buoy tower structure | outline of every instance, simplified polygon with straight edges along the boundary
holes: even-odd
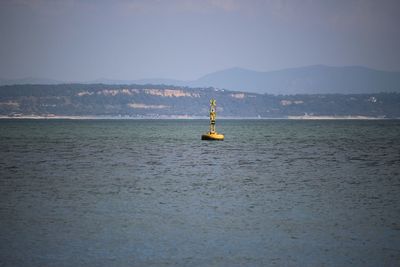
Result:
[[[221,141],[224,140],[224,135],[216,132],[215,124],[216,118],[216,101],[215,99],[211,99],[210,102],[210,114],[209,112],[210,119],[210,123],[209,132],[206,132],[208,133],[202,135],[201,138],[203,140],[217,140]]]

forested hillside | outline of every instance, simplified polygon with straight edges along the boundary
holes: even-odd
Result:
[[[161,85],[116,85],[94,84],[62,84],[58,85],[13,85],[0,87],[0,115],[14,117],[31,115],[36,116],[121,116],[137,118],[144,117],[207,117],[210,97],[217,99],[218,116],[229,117],[282,118],[290,116],[362,116],[392,118],[400,118],[400,93],[354,94],[323,94],[301,95],[272,95],[220,90],[212,88],[199,88],[177,87]]]

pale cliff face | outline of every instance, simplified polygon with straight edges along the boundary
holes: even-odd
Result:
[[[163,97],[194,97],[199,98],[200,96],[198,93],[190,92],[182,90],[176,89],[145,89],[141,90],[137,89],[105,89],[97,92],[98,95],[113,96],[120,95],[118,94],[125,95],[131,95],[138,94],[142,91],[146,94]],[[95,92],[86,91],[82,91],[78,93],[75,95],[80,96],[84,96],[93,95],[94,93]]]
[[[147,94],[165,97],[199,97],[201,96],[197,93],[194,93],[176,89],[144,89],[144,92]]]

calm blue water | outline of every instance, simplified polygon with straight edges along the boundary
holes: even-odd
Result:
[[[289,120],[239,121],[217,120],[217,130],[225,134],[226,140],[222,142],[201,141],[200,136],[209,128],[206,120],[108,120],[0,120],[0,266],[355,266],[398,266],[400,260],[400,121],[293,121]]]

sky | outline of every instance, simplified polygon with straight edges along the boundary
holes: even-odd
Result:
[[[34,0],[0,0],[0,78],[11,79],[31,77],[52,79],[62,81],[89,81],[101,78],[127,80],[150,78],[164,78],[184,80],[193,80],[211,72],[236,67],[260,71],[266,71],[320,64],[334,66],[358,65],[381,70],[400,71],[400,1],[395,0],[201,0]]]

